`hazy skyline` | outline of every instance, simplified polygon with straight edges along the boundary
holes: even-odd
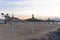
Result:
[[[27,18],[31,17],[32,13],[33,14],[38,18],[43,16],[43,17],[47,16],[45,17],[49,17],[53,16],[51,17],[55,16],[56,17],[60,17],[60,0],[0,0],[0,14],[1,12],[5,13],[9,13],[11,16],[12,12],[13,12],[16,17],[24,19],[25,18]]]

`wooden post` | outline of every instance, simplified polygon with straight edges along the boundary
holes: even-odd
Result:
[[[12,20],[12,26],[11,24],[12,30],[13,32],[14,30],[14,28],[15,24]]]
[[[32,32],[33,34],[35,30],[34,27],[34,22],[32,22]]]

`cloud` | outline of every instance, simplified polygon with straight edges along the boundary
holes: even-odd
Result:
[[[53,16],[55,15],[53,14],[57,14],[54,16],[58,16],[58,15],[60,12],[60,0],[0,0],[0,10],[5,11],[10,10],[8,11],[12,11],[13,10],[16,15],[18,12],[18,16],[20,14],[24,14],[28,15],[26,14],[32,15],[30,14],[35,14],[35,15],[39,13],[40,16],[44,14],[46,16],[50,16],[48,15]]]

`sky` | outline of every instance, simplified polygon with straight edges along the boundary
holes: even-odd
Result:
[[[60,17],[60,0],[0,0],[0,13],[2,12],[6,14],[6,13],[10,14],[11,17],[12,13],[12,11],[15,17],[23,19],[30,18],[32,14],[34,14],[36,18],[41,18],[54,17]],[[1,14],[0,15],[1,18]]]

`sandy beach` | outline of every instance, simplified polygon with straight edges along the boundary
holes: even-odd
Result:
[[[18,22],[20,23],[15,23],[12,31],[12,26],[9,24],[0,24],[0,40],[27,40],[33,38],[40,38],[40,37],[45,35],[43,34],[50,32],[48,31],[53,31],[57,30],[60,26],[60,25],[57,21],[56,24],[50,24],[46,23],[46,24],[43,22],[34,22],[34,24],[33,23],[31,22]],[[34,26],[34,33],[32,33],[32,28],[33,24]]]

